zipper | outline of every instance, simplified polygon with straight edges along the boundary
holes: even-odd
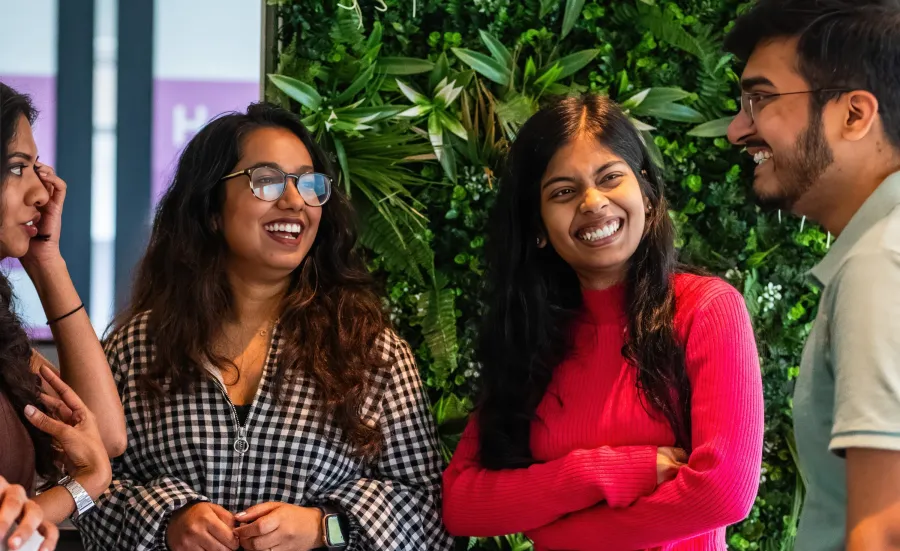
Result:
[[[228,402],[232,413],[232,417],[234,422],[237,427],[237,435],[233,441],[233,448],[238,454],[243,455],[249,450],[249,442],[246,436],[246,426],[240,423],[236,408],[227,393],[227,391],[218,378],[215,378],[216,383]],[[254,399],[253,405],[255,405],[256,397]]]
[[[237,427],[237,434],[233,441],[233,448],[241,457],[248,451],[250,446],[247,436],[247,427],[259,397],[262,392],[265,380],[268,373],[270,356],[275,334],[269,345],[260,381],[249,410],[245,424],[241,424],[235,407],[229,396],[221,378],[221,374],[211,365],[204,366],[212,376],[216,384],[226,399],[230,407],[234,423]]]
[[[247,428],[250,422],[252,414],[262,392],[269,369],[269,364],[275,340],[275,327],[273,327],[260,381],[249,410],[245,423],[241,424],[236,408],[227,392],[220,372],[210,364],[203,366],[212,375],[216,385],[224,396],[230,407],[234,423],[237,427],[237,433],[232,445],[239,458],[236,473],[232,472],[236,480],[241,480],[244,464],[244,457],[250,446],[247,436]],[[238,484],[236,501],[241,503],[243,491],[242,485]]]

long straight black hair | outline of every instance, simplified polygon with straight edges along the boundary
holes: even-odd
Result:
[[[674,242],[675,233],[663,192],[663,183],[637,130],[615,103],[603,96],[587,95],[566,98],[538,112],[524,124],[511,148],[490,222],[487,245],[487,306],[478,349],[481,366],[481,389],[478,412],[481,463],[488,469],[524,467],[534,462],[530,447],[530,427],[556,367],[571,349],[571,324],[583,305],[580,284],[575,272],[550,245],[540,249],[536,239],[544,233],[540,205],[540,181],[552,157],[561,147],[579,136],[591,136],[630,165],[652,209],[647,217],[644,236],[630,261],[626,283],[627,335],[622,354],[637,371],[637,390],[646,409],[669,422],[679,447],[690,447],[690,387],[684,364],[684,349],[674,331],[675,298],[672,275],[686,269],[677,263]]]
[[[51,437],[33,426],[24,416],[24,407],[30,404],[43,409],[38,398],[41,392],[40,378],[32,371],[30,362],[32,351],[28,337],[15,311],[13,290],[5,274],[0,271],[0,391],[6,395],[29,434],[34,445],[37,473],[46,479],[56,481],[59,476],[59,469],[54,461],[57,455],[53,450]],[[0,194],[8,181],[9,175],[7,157],[20,120],[24,117],[30,125],[35,123],[38,113],[28,96],[0,82]]]

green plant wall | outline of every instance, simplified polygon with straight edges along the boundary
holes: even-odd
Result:
[[[665,173],[682,259],[712,269],[743,292],[757,331],[767,403],[766,442],[760,493],[750,518],[729,530],[729,546],[741,550],[791,550],[803,490],[792,448],[790,399],[802,345],[811,325],[818,296],[804,274],[830,246],[830,237],[813,225],[785,214],[760,212],[748,194],[754,166],[748,155],[730,146],[723,135],[729,116],[738,110],[737,63],[721,51],[721,40],[735,16],[748,6],[739,0],[602,0],[269,0],[278,14],[277,74],[270,76],[268,98],[298,111],[332,155],[341,173],[340,185],[350,194],[364,221],[363,244],[371,251],[371,267],[382,281],[394,324],[414,348],[433,401],[445,454],[449,457],[470,408],[478,374],[472,351],[480,313],[485,219],[495,193],[501,158],[521,123],[551,96],[589,91],[608,94],[626,107]],[[514,536],[459,542],[462,549],[530,549],[524,537]]]

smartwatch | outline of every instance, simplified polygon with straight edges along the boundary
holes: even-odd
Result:
[[[82,516],[91,510],[95,504],[93,500],[84,488],[75,479],[70,476],[66,476],[58,482],[58,485],[65,487],[71,495],[75,503],[75,510],[71,516],[71,520],[76,521]]]
[[[323,516],[322,520],[323,528],[323,549],[342,549],[346,547],[348,543],[350,531],[349,522],[346,516],[330,506],[319,506]]]

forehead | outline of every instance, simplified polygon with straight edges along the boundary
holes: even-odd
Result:
[[[546,177],[558,175],[563,172],[584,172],[591,173],[612,161],[621,161],[622,159],[599,141],[594,135],[582,134],[566,143],[556,151],[549,163],[545,173]]]
[[[741,77],[742,88],[746,90],[760,86],[771,88],[780,92],[805,90],[806,82],[799,72],[799,60],[797,50],[798,38],[785,38],[773,39],[759,43],[747,61],[744,72]]]
[[[242,161],[251,163],[268,161],[278,163],[286,169],[292,169],[302,166],[312,166],[312,160],[309,152],[299,137],[289,130],[282,128],[267,128],[255,129],[247,135],[242,146]]]
[[[16,153],[14,152],[24,153],[34,158],[37,152],[37,147],[35,142],[31,125],[25,116],[21,115],[18,121],[15,129],[15,133],[9,143],[8,153]]]

